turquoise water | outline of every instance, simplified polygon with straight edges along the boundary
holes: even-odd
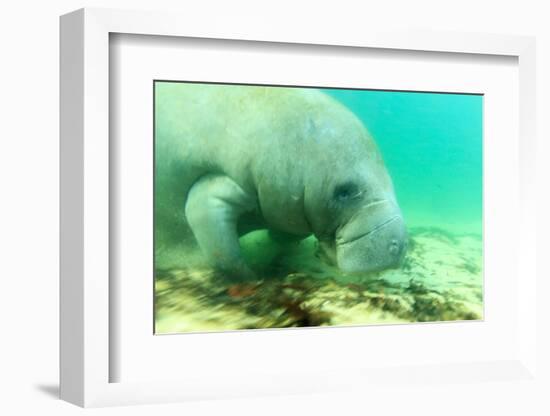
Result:
[[[454,233],[470,233],[481,234],[482,224],[482,113],[483,97],[478,95],[356,90],[322,89],[327,93],[341,102],[354,112],[368,128],[378,145],[394,183],[397,197],[408,226],[424,226],[444,228]]]

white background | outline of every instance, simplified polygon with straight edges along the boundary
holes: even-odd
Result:
[[[3,4],[0,15],[2,58],[0,63],[2,132],[0,155],[0,172],[2,195],[0,219],[2,292],[0,299],[2,334],[0,345],[0,412],[4,414],[77,414],[83,410],[57,400],[58,336],[58,37],[58,15],[83,6],[176,10],[198,14],[208,23],[208,13],[222,13],[229,19],[243,13],[255,18],[280,20],[283,28],[286,20],[300,21],[306,31],[308,20],[326,21],[328,30],[337,30],[339,25],[381,25],[449,30],[538,35],[538,119],[540,180],[539,187],[542,191],[540,212],[550,212],[548,204],[548,164],[544,163],[550,156],[548,117],[550,110],[550,33],[544,2],[525,0],[507,3],[500,1],[385,1],[288,2],[280,0],[276,2],[239,1],[194,3],[177,1],[91,1],[86,2],[53,0],[48,2],[24,1]],[[313,396],[271,398],[93,410],[100,414],[236,414],[405,414],[471,415],[484,414],[549,414],[549,405],[540,391],[502,383],[480,387],[461,383],[395,391],[391,387],[374,397],[366,390],[363,397],[342,393]],[[544,237],[550,231],[547,218],[540,218],[539,242],[548,245]],[[547,354],[540,354],[540,366],[550,375]],[[548,330],[539,334],[546,350],[550,351]],[[541,303],[540,312],[548,324],[549,305]],[[550,284],[545,280],[537,290],[550,294]],[[541,264],[549,277],[548,266]]]

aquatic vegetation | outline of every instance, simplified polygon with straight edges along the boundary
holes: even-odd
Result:
[[[483,319],[480,265],[481,240],[464,236],[447,237],[444,231],[418,229],[412,232],[413,245],[402,268],[366,275],[344,276],[334,269],[314,261],[315,242],[307,241],[296,245],[281,258],[273,257],[270,267],[264,267],[264,272],[257,281],[235,283],[212,269],[186,269],[157,271],[156,286],[156,333],[163,333],[271,328],[352,325],[469,320]],[[465,260],[473,266],[464,268]]]

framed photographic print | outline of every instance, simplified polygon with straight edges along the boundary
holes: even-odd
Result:
[[[249,22],[238,35],[223,21],[206,28],[185,15],[86,9],[61,17],[61,398],[83,406],[148,403],[210,398],[374,388],[382,384],[406,385],[414,380],[527,380],[534,374],[535,314],[534,218],[527,215],[532,199],[533,162],[534,40],[505,35],[354,32],[327,35],[320,27],[305,35],[296,28],[283,31]]]

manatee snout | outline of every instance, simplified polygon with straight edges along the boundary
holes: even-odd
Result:
[[[407,248],[408,238],[404,222],[402,216],[396,215],[385,221],[376,225],[362,236],[350,241],[344,241],[336,245],[336,263],[341,270],[348,273],[363,272],[372,272],[386,269],[399,267],[402,263]]]
[[[399,267],[402,263],[407,249],[408,237],[405,224],[399,208],[394,202],[386,200],[380,200],[369,204],[357,212],[355,216],[337,230],[334,242],[322,242],[320,246],[325,259],[332,263],[345,273],[362,273],[380,271],[386,269]]]

